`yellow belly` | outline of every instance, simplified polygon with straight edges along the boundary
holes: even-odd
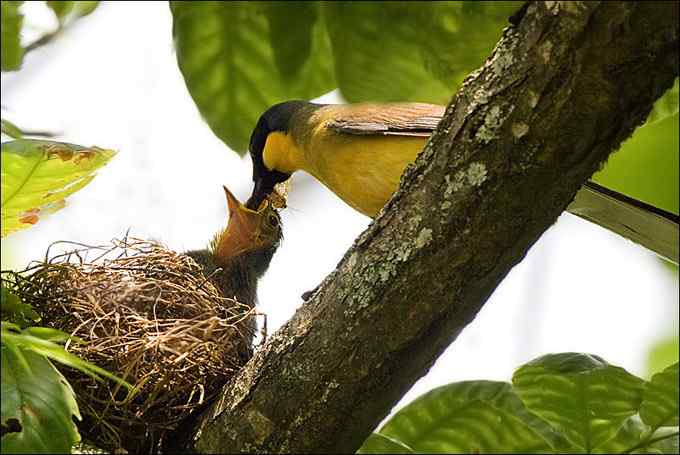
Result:
[[[314,176],[353,208],[370,217],[375,217],[398,187],[400,177],[407,165],[414,161],[426,142],[426,138],[402,136],[368,136],[333,135],[318,138],[312,141],[300,167]]]

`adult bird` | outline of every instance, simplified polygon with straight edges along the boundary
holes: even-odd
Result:
[[[275,185],[286,180],[296,171],[305,171],[317,179],[353,208],[373,219],[398,187],[400,177],[407,165],[414,161],[444,114],[444,106],[420,103],[374,103],[339,105],[315,104],[303,101],[289,101],[272,106],[262,114],[251,136],[249,150],[253,164],[254,189],[246,205],[251,208],[257,207],[273,190]],[[579,192],[567,210],[634,241],[677,263],[678,259],[678,216],[589,182]]]
[[[251,210],[245,206],[224,186],[229,214],[228,226],[217,233],[206,249],[189,251],[185,253],[196,261],[202,268],[205,276],[210,278],[225,298],[231,298],[252,308],[257,304],[257,282],[266,271],[282,239],[282,230],[279,214],[265,198],[258,210]],[[245,360],[250,357],[252,341],[255,331],[255,321],[251,317],[248,328],[250,333],[243,335],[248,337],[248,346],[243,355]]]

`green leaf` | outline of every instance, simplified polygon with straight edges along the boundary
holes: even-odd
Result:
[[[80,358],[64,349],[63,347],[55,343],[64,341],[83,342],[78,337],[74,337],[55,329],[44,327],[32,327],[22,330],[17,325],[2,321],[0,324],[2,328],[2,344],[15,348],[20,348],[32,351],[62,364],[78,370],[96,379],[107,378],[121,385],[131,389],[131,385],[115,375],[98,366]]]
[[[417,453],[490,453],[497,452],[542,453],[553,450],[553,443],[556,439],[553,431],[547,424],[529,413],[508,383],[488,381],[467,381],[440,387],[420,397],[397,413],[380,429],[379,433],[412,449]]]
[[[1,445],[3,453],[70,453],[72,447],[80,438],[72,417],[81,418],[72,389],[60,372],[44,357],[28,350],[17,348],[13,349],[3,343],[0,349],[2,353],[1,385],[2,390],[1,411],[2,433]]]
[[[647,373],[649,377],[658,372],[662,371],[667,366],[678,361],[680,357],[680,339],[676,330],[676,335],[666,337],[657,341],[650,349],[647,360]]]
[[[678,426],[679,376],[678,362],[667,368],[663,371],[654,375],[651,380],[645,384],[642,403],[640,407],[640,415],[643,421],[654,429],[667,426]]]
[[[95,11],[99,4],[99,1],[86,0],[84,1],[75,1],[75,6],[74,4],[73,12],[76,17],[83,17],[88,15]]]
[[[310,99],[321,95],[335,88],[329,45],[323,22],[317,17],[318,3],[300,4],[283,7],[269,2],[185,2],[175,1],[170,3],[173,16],[173,32],[179,67],[185,79],[187,87],[199,110],[214,133],[230,147],[241,154],[247,150],[251,132],[262,113],[273,104],[295,98]],[[293,46],[302,46],[297,55],[288,63],[281,61],[298,52]],[[277,41],[276,52],[272,47],[273,41]],[[273,19],[274,14],[282,17]]]
[[[24,135],[21,129],[11,122],[4,119],[1,120],[1,129],[2,133],[7,135],[15,139],[19,139]]]
[[[0,66],[3,71],[19,70],[23,61],[24,50],[21,44],[21,31],[23,23],[23,15],[19,12],[19,8],[23,2],[19,1],[4,0],[0,2],[1,14],[1,62]]]
[[[642,397],[643,381],[620,368],[610,365],[599,357],[585,354],[571,353],[545,355],[520,367],[513,376],[513,383],[515,390],[529,410],[547,421],[566,436],[569,441],[580,451],[591,452],[617,435],[627,418],[637,413]]]
[[[328,2],[323,5],[332,46],[336,77],[342,94],[349,102],[374,101],[418,101],[444,104],[450,99],[465,76],[482,64],[498,40],[509,16],[521,6],[522,2]]]
[[[64,198],[74,193],[89,183],[94,177],[94,172],[109,161],[116,152],[95,147],[86,148],[71,144],[38,140],[17,140],[3,143],[1,151],[2,197],[1,213],[2,223],[2,237],[6,235],[34,224],[44,215],[62,208],[65,204]]]
[[[8,320],[17,324],[23,327],[25,327],[35,322],[40,320],[40,316],[30,305],[23,303],[19,297],[7,289],[3,284],[0,290],[0,313],[3,320]]]
[[[521,1],[457,1],[455,2],[433,2],[434,6],[433,14],[426,19],[422,26],[433,28],[432,32],[421,34],[423,41],[423,59],[426,67],[436,78],[448,87],[446,102],[450,99],[468,74],[482,65],[500,39],[503,28],[509,25],[508,18],[518,10],[525,2]]]
[[[48,7],[53,11],[57,18],[60,23],[63,23],[65,19],[72,11],[75,5],[75,1],[53,0],[49,0],[45,3],[47,3]]]
[[[679,93],[679,79],[676,78],[672,87],[660,98],[656,101],[648,117],[644,126],[650,125],[674,115],[678,113]]]
[[[273,49],[275,65],[284,81],[291,81],[297,77],[305,62],[311,54],[313,42],[313,28],[318,18],[319,7],[315,2],[303,1],[290,1],[284,2],[273,1],[267,2],[264,12],[269,25],[269,31],[270,45]]]
[[[367,439],[356,453],[363,454],[407,454],[416,453],[413,449],[400,442],[379,433],[372,433]]]
[[[680,213],[680,161],[679,157],[680,151],[679,114],[674,115],[658,122],[638,128],[630,138],[624,142],[619,150],[611,156],[602,171],[594,174],[593,180],[602,185],[675,214]]]
[[[97,7],[100,1],[71,1],[56,0],[52,1],[47,1],[47,5],[52,9],[60,23],[63,24],[68,21],[82,17],[91,14]]]
[[[78,337],[70,335],[60,330],[48,327],[31,326],[27,328],[22,331],[26,334],[43,340],[57,343],[64,342],[71,340],[75,342],[81,343],[84,341]]]

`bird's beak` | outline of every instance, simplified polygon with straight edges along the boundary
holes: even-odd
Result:
[[[252,194],[245,205],[248,209],[260,211],[263,207],[263,204],[268,201],[275,209],[280,209],[288,207],[286,201],[290,182],[289,177],[291,176],[284,176],[285,178],[274,184],[270,181],[263,179],[256,180]]]
[[[233,217],[238,217],[242,219],[245,218],[246,214],[253,211],[242,205],[240,202],[226,186],[222,186],[225,192],[230,217],[229,224],[231,226]]]
[[[257,179],[254,184],[254,188],[252,194],[246,203],[246,208],[253,210],[257,210],[263,202],[273,190],[273,185],[263,179]]]
[[[252,210],[241,203],[230,191],[225,185],[224,187],[229,213],[229,219],[227,227],[224,232],[220,235],[217,244],[216,255],[221,261],[225,262],[234,257],[242,253],[258,249],[266,246],[267,241],[260,234],[260,227],[263,213],[269,203],[265,200],[261,205],[258,211]]]
[[[227,201],[229,213],[229,218],[227,230],[234,242],[245,249],[251,244],[255,247],[255,239],[259,222],[259,215],[257,211],[250,209],[241,203],[230,191],[226,186],[223,186]]]

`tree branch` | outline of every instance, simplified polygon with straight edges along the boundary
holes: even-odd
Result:
[[[37,49],[46,45],[50,43],[63,33],[64,29],[60,21],[58,26],[55,30],[46,33],[36,40],[25,47],[25,52],[27,53]]]
[[[654,101],[671,85],[678,72],[678,2],[533,2],[515,26],[508,27],[487,63],[468,78],[447,109],[447,114],[415,163],[402,178],[401,187],[372,225],[363,233],[315,295],[255,355],[204,416],[195,437],[183,444],[203,452],[354,452],[400,398],[471,321],[500,282],[572,200],[575,192],[648,114]]]

